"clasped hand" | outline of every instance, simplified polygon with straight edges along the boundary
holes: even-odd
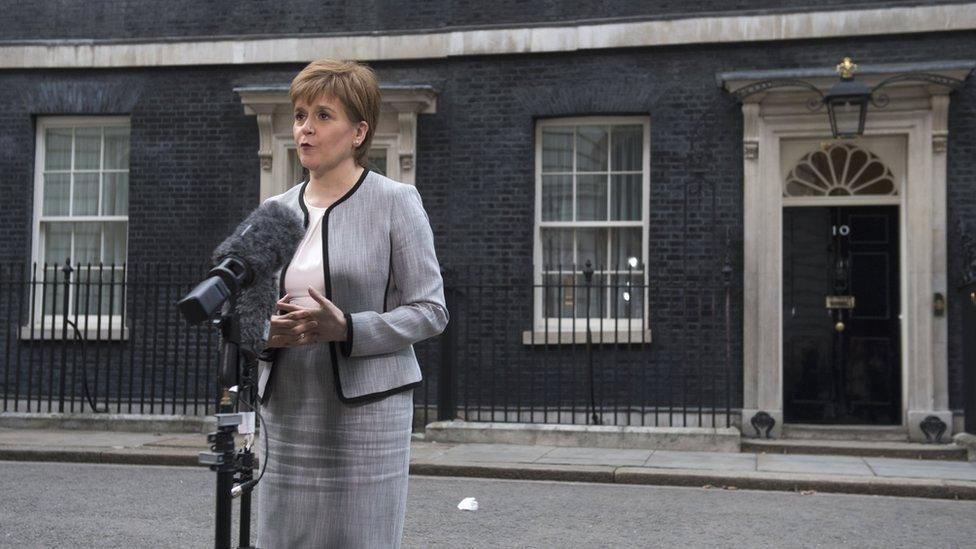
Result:
[[[306,308],[290,303],[291,297],[288,293],[276,303],[277,311],[284,311],[286,314],[272,315],[267,347],[288,347],[314,343],[346,340],[347,336],[346,320],[342,311],[329,300],[310,286],[309,295],[318,303],[318,307]]]

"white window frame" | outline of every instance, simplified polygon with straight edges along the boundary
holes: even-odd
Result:
[[[541,233],[542,228],[551,227],[575,228],[580,227],[634,227],[639,223],[641,228],[642,252],[647,255],[649,247],[650,132],[650,120],[648,116],[588,116],[536,120],[535,129],[535,207],[533,237],[533,274],[535,287],[533,293],[533,332],[523,332],[523,344],[579,343],[585,340],[587,325],[583,319],[566,317],[560,319],[556,317],[543,318],[542,262],[543,256]],[[544,129],[559,126],[594,125],[639,125],[643,126],[641,221],[542,221],[542,135]],[[647,288],[650,267],[645,256],[643,275],[645,288],[642,318],[624,319],[592,318],[588,319],[593,341],[607,343],[650,342],[650,332],[645,322],[648,317],[649,288]],[[555,340],[548,334],[557,333]],[[575,180],[574,176],[574,199],[575,195]]]
[[[126,257],[128,253],[128,243],[129,215],[101,216],[47,216],[43,215],[44,170],[46,158],[46,146],[45,137],[47,129],[103,126],[124,127],[130,131],[130,153],[131,149],[131,124],[128,116],[51,116],[37,118],[35,141],[35,149],[31,266],[31,279],[35,276],[32,265],[37,264],[37,282],[43,281],[43,262],[49,259],[42,257],[44,248],[43,235],[40,229],[42,222],[59,221],[67,222],[88,221],[94,222],[121,221],[126,222]],[[44,314],[41,308],[42,299],[38,296],[35,300],[27,324],[21,327],[21,339],[30,339],[32,328],[34,338],[61,338],[64,315]],[[88,326],[77,326],[87,339],[116,340],[128,340],[128,329],[123,330],[124,320],[122,314],[97,314],[88,316]],[[99,185],[99,206],[101,202],[102,185]],[[79,324],[84,315],[78,314]],[[102,330],[98,333],[99,318]],[[69,320],[73,320],[75,315],[69,314]],[[54,261],[61,264],[63,258]],[[69,187],[69,197],[73,188]],[[37,288],[45,288],[39,284]],[[72,267],[78,267],[73,262]]]
[[[399,138],[397,135],[383,134],[374,134],[371,144],[371,150],[378,149],[385,149],[386,153],[386,177],[399,181],[400,179],[400,166],[398,150],[399,148]]]

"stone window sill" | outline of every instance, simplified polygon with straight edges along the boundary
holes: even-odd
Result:
[[[48,341],[53,342],[66,341],[71,342],[77,340],[77,335],[72,327],[68,326],[68,333],[66,338],[62,338],[62,326],[58,325],[52,330],[51,325],[33,326],[33,336],[31,325],[20,326],[19,335],[19,340],[41,342]],[[127,327],[124,331],[117,326],[108,327],[103,325],[100,330],[95,326],[91,326],[86,329],[83,327],[79,328],[79,332],[85,339],[87,343],[128,341],[130,331]]]
[[[522,345],[549,345],[586,344],[587,336],[586,331],[564,331],[560,332],[552,331],[547,332],[539,330],[540,331],[522,331]],[[636,345],[647,344],[651,342],[651,329],[643,330],[621,330],[617,331],[609,330],[600,331],[596,330],[591,331],[592,342],[596,344],[615,345]]]

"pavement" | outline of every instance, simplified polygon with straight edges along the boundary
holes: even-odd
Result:
[[[710,452],[564,447],[530,445],[428,442],[415,435],[411,450],[411,474],[422,475],[682,486],[729,490],[742,489],[846,493],[930,498],[976,500],[976,461],[952,461],[831,455],[802,455],[767,453]],[[63,429],[0,428],[0,460],[29,461],[47,461],[198,466],[198,454],[209,449],[203,434],[90,431]]]

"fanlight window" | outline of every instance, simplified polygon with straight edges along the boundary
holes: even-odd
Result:
[[[786,178],[784,196],[789,197],[872,195],[897,195],[897,187],[892,172],[875,154],[849,143],[837,143],[824,150],[818,150],[808,154],[799,161]]]

